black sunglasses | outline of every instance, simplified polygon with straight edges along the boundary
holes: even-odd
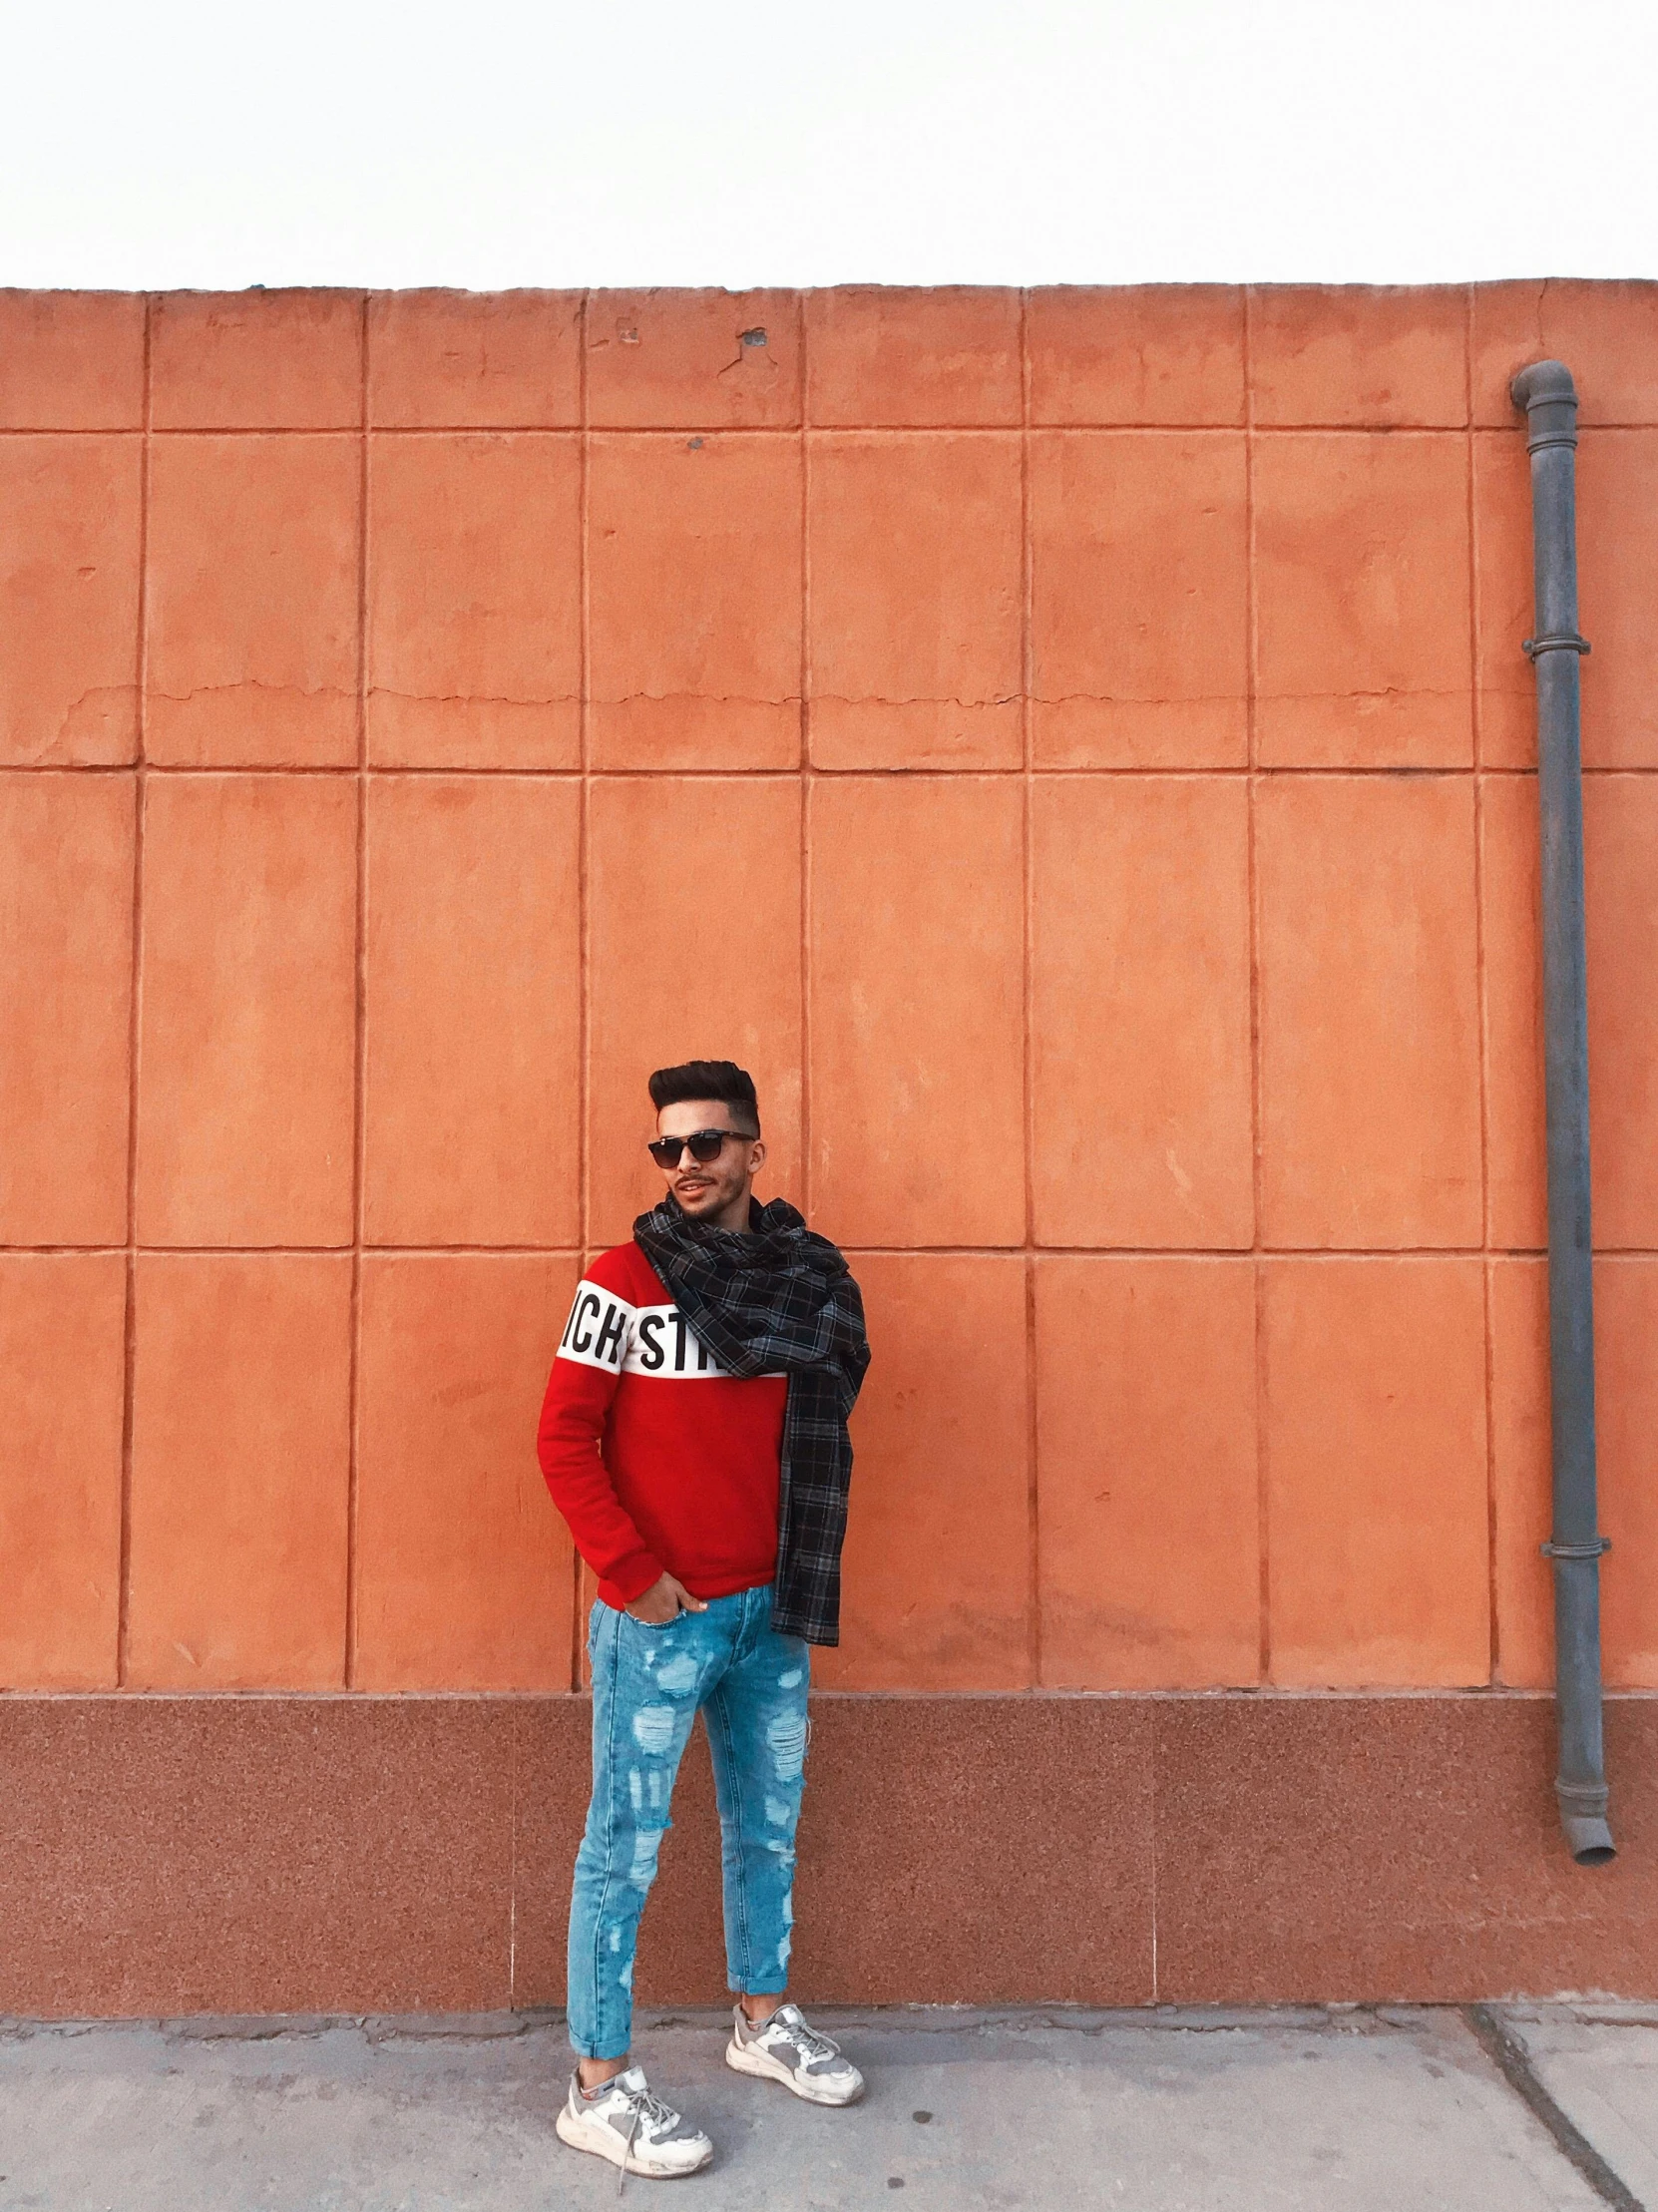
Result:
[[[707,1129],[695,1132],[685,1137],[665,1136],[650,1140],[647,1147],[653,1159],[662,1169],[674,1169],[679,1163],[682,1149],[687,1149],[693,1161],[704,1165],[717,1159],[727,1138],[752,1142],[756,1138],[741,1131],[725,1129]]]

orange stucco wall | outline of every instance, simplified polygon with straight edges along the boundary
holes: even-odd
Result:
[[[860,1415],[844,1642],[818,1680],[872,1689],[1537,1684],[1549,1678],[1541,1161],[1526,459],[1505,382],[1530,357],[1559,354],[1579,380],[1587,843],[1608,1678],[1658,1685],[1658,287],[1521,283],[1468,289],[466,294],[0,295],[0,1685],[17,1688],[571,1689],[581,1582],[532,1459],[534,1414],[583,1250],[621,1239],[649,1193],[644,1073],[688,1054],[731,1054],[757,1075],[779,1191],[851,1250],[877,1355]]]

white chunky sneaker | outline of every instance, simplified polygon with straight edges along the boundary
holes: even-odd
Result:
[[[838,2106],[854,2103],[864,2092],[864,2077],[832,2040],[811,2028],[794,2002],[786,2002],[759,2024],[750,2023],[740,2004],[735,2007],[733,2034],[724,2056],[734,2070],[782,2082],[798,2096],[818,2104]]]
[[[579,2075],[573,2075],[568,2096],[555,2121],[557,2133],[566,2144],[607,2159],[626,2173],[655,2178],[678,2177],[696,2172],[714,2156],[711,2140],[649,2090],[641,2067],[634,2065],[605,2083],[601,2092],[589,2098],[582,2093]]]

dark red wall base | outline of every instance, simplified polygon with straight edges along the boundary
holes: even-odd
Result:
[[[1469,1695],[824,1697],[817,1699],[797,1902],[796,1990],[817,2001],[1146,2003],[1469,1998],[1591,1991],[1651,1997],[1658,1990],[1658,1699],[1617,1698],[1607,1712],[1617,1863],[1577,1870],[1559,1842],[1549,1784],[1553,1716],[1545,1698]],[[586,1802],[588,1703],[576,1697],[15,1697],[0,1699],[0,2012],[40,2016],[493,2009],[561,2002],[569,1872]],[[721,2002],[717,1839],[701,1738],[690,1752],[641,1947],[637,1991],[645,2002]]]

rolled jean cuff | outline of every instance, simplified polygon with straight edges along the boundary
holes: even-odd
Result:
[[[606,2062],[625,2057],[629,2054],[630,2042],[618,2051],[609,2051],[587,2046],[572,2032],[569,2036],[570,2045],[575,2055],[580,2059]]]

